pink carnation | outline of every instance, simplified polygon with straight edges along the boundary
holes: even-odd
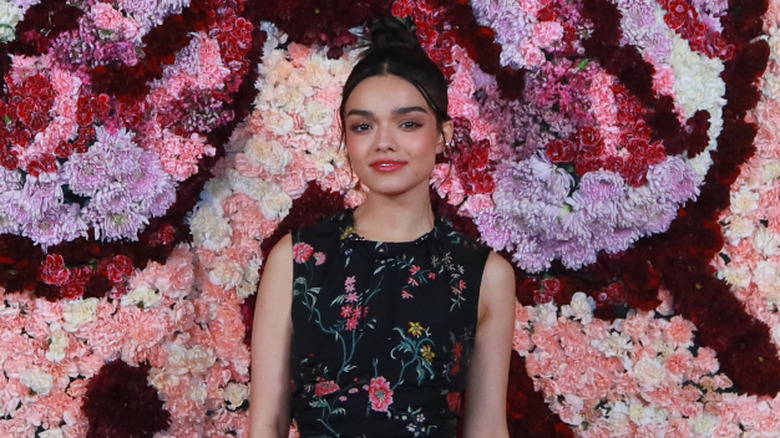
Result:
[[[537,45],[543,47],[549,47],[559,41],[563,36],[563,27],[558,21],[543,21],[542,22],[538,22],[534,25],[533,30],[532,41]]]

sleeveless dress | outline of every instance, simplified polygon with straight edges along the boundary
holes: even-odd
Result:
[[[369,242],[354,232],[352,209],[293,233],[294,278],[293,283],[291,370],[293,385],[291,409],[302,437],[454,437],[462,392],[465,388],[468,364],[476,330],[480,283],[489,249],[455,230],[445,221],[437,218],[433,229],[413,242]]]

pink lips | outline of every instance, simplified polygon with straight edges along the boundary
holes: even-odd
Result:
[[[370,163],[370,166],[375,170],[381,172],[392,172],[396,171],[400,169],[408,163],[406,161],[390,159],[379,159]]]

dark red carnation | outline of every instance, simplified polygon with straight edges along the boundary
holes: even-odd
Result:
[[[556,139],[551,141],[546,145],[545,154],[553,163],[566,163],[575,161],[578,153],[578,144],[575,142],[568,139]]]
[[[19,162],[13,150],[9,150],[0,148],[0,164],[7,169],[11,170],[15,170],[18,166]]]
[[[129,365],[120,360],[115,360],[104,365],[96,375],[89,380],[82,409],[88,420],[89,427],[86,438],[151,438],[156,433],[167,429],[170,423],[170,414],[166,410],[154,387],[148,383],[149,364],[145,364],[135,367]]]
[[[31,176],[37,177],[43,173],[49,173],[57,171],[57,165],[56,158],[51,154],[45,154],[32,159],[29,163],[26,170]]]
[[[600,133],[597,128],[590,126],[585,126],[579,130],[576,137],[581,146],[585,149],[589,151],[595,152],[600,150],[603,146],[603,141]]]
[[[126,277],[132,274],[134,268],[131,260],[129,257],[120,254],[113,257],[112,261],[106,266],[106,274],[109,280],[114,283],[123,283]]]
[[[47,284],[60,286],[66,283],[70,277],[70,271],[65,266],[64,258],[59,254],[49,254],[41,265],[40,274],[42,280]]]
[[[54,153],[56,157],[61,158],[67,158],[72,154],[73,150],[73,145],[66,141],[61,141],[55,148]]]

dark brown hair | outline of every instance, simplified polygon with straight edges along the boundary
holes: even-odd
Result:
[[[448,112],[447,83],[441,71],[422,48],[415,34],[406,21],[392,17],[384,17],[373,21],[369,27],[369,39],[368,48],[362,53],[359,61],[353,69],[344,86],[339,116],[343,127],[344,125],[345,108],[347,100],[358,84],[369,77],[392,75],[404,79],[416,87],[433,111],[439,125],[450,119]]]

